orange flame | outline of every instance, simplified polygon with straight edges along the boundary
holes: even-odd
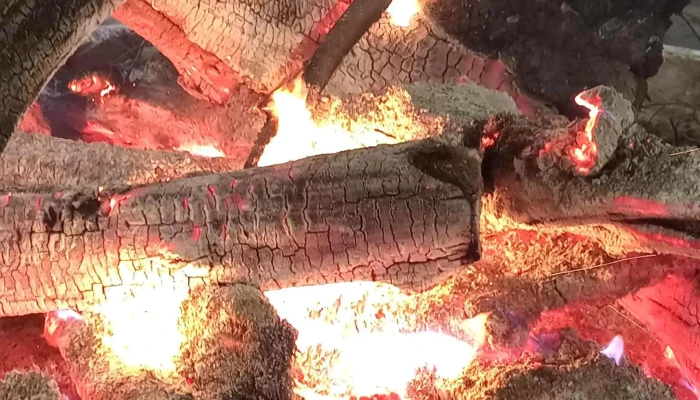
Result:
[[[311,111],[307,108],[306,101],[308,90],[302,78],[296,78],[291,90],[284,88],[278,90],[272,94],[270,110],[278,121],[278,130],[276,134],[266,147],[258,163],[259,167],[283,163],[315,155],[335,153],[342,151],[364,147],[395,143],[397,141],[371,129],[352,133],[343,128],[337,121],[314,121]]]
[[[420,11],[420,6],[417,0],[393,0],[386,11],[389,15],[391,23],[396,26],[402,27],[406,27],[410,26],[413,19]]]
[[[77,94],[104,97],[117,90],[117,87],[108,79],[97,74],[92,74],[87,76],[73,80],[69,83],[68,87],[70,91]]]
[[[597,143],[594,141],[593,132],[598,122],[599,117],[602,111],[599,107],[603,101],[596,93],[590,100],[583,99],[584,91],[576,96],[575,100],[576,104],[584,107],[589,110],[589,118],[586,124],[584,131],[579,134],[576,145],[569,150],[569,156],[576,165],[578,173],[585,174],[589,173],[595,164],[598,152]]]

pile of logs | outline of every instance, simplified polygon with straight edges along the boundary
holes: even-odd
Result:
[[[484,53],[498,52],[511,68],[518,86],[553,103],[564,114],[589,116],[573,120],[550,111],[533,116],[513,83],[502,89],[516,101],[505,107],[485,94],[470,101],[483,111],[457,116],[450,101],[417,104],[427,97],[466,98],[479,92],[471,86],[410,85],[402,89],[424,134],[409,136],[389,131],[397,143],[315,156],[268,167],[255,167],[280,122],[267,110],[273,90],[289,85],[299,72],[312,91],[306,105],[321,110],[323,89],[341,90],[343,77],[352,76],[348,52],[381,33],[383,13],[391,2],[356,0],[348,6],[302,67],[241,63],[236,71],[220,53],[237,42],[216,49],[189,26],[192,21],[167,17],[178,5],[149,6],[142,1],[88,0],[73,0],[60,5],[47,1],[32,8],[19,1],[0,6],[1,21],[11,28],[1,31],[0,68],[0,151],[0,250],[0,318],[70,309],[86,313],[81,318],[62,318],[52,335],[82,399],[180,398],[205,399],[292,399],[295,395],[295,329],[278,315],[262,291],[340,282],[372,281],[388,284],[412,295],[383,305],[410,330],[439,330],[468,341],[470,334],[461,322],[483,317],[484,340],[478,350],[482,356],[449,382],[424,369],[408,386],[406,396],[415,399],[499,399],[569,397],[631,399],[675,398],[670,389],[631,365],[618,366],[600,354],[598,346],[567,331],[554,333],[546,343],[529,329],[548,311],[586,302],[618,303],[671,348],[690,385],[700,384],[695,310],[700,231],[699,183],[700,153],[666,144],[636,124],[634,103],[642,80],[656,72],[658,44],[670,15],[685,3],[668,0],[652,7],[627,1],[638,13],[631,19],[615,7],[566,6],[543,1],[540,9],[521,2],[477,1],[466,7],[440,0],[422,3],[430,33],[452,54],[467,46]],[[105,144],[86,144],[14,131],[48,80],[88,33],[117,9],[115,15],[158,45],[180,73],[184,91],[223,108],[237,92],[258,91],[247,109],[258,116],[259,136],[237,138],[247,144],[227,158],[205,158],[168,151],[127,149]],[[177,329],[184,337],[171,375],[127,368],[103,341],[109,329],[98,310],[125,297],[135,299],[147,288],[186,290]],[[37,373],[7,375],[0,390],[22,399],[31,394],[58,399],[54,384]],[[557,12],[563,15],[561,43],[543,59],[542,21]],[[285,33],[304,2],[286,9],[258,5]],[[542,71],[560,78],[584,57],[586,71],[558,81]],[[251,6],[232,2],[230,25]],[[614,32],[627,32],[635,40],[610,41]],[[507,32],[510,26],[525,33],[517,39]],[[153,30],[166,28],[169,35],[158,39]],[[338,102],[373,102],[380,96]],[[244,48],[236,63],[248,56]]]

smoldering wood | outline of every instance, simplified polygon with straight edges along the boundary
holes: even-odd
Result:
[[[637,399],[677,399],[671,389],[655,379],[647,376],[641,368],[628,365],[617,366],[614,361],[600,354],[600,347],[595,343],[582,340],[570,331],[552,332],[546,340],[532,346],[531,350],[520,356],[508,358],[504,361],[490,361],[486,356],[471,363],[463,372],[459,380],[447,383],[447,390],[453,400],[515,400],[524,398],[540,400],[559,398],[604,399],[632,400]],[[412,382],[419,389],[411,391],[413,395],[423,394],[420,388],[431,387],[422,382],[430,374],[425,374]],[[441,398],[428,396],[423,397],[416,396],[415,398]]]
[[[607,222],[625,224],[626,228],[637,228],[640,232],[640,239],[667,234],[685,236],[687,243],[697,242],[699,233],[697,227],[700,220],[696,199],[700,196],[700,182],[693,172],[700,168],[700,154],[684,153],[687,148],[671,146],[648,134],[633,123],[632,119],[623,115],[632,116],[629,102],[622,102],[617,106],[603,110],[598,126],[593,133],[593,139],[599,145],[595,166],[590,173],[579,173],[569,151],[575,146],[583,126],[547,117],[545,123],[506,116],[496,117],[468,128],[487,137],[497,137],[492,147],[486,150],[485,157],[487,180],[501,196],[499,202],[515,218],[528,224],[545,223],[564,225]],[[683,249],[677,248],[678,253],[697,257],[698,245],[691,245]],[[657,245],[673,247],[672,240]]]
[[[0,302],[5,316],[49,311],[59,308],[87,309],[90,305],[150,283],[191,286],[203,282],[212,284],[245,280],[267,289],[345,281],[372,280],[388,282],[407,289],[422,290],[436,284],[458,268],[479,258],[478,234],[479,200],[481,189],[480,158],[477,152],[440,138],[389,146],[382,146],[310,158],[282,165],[223,174],[186,178],[158,184],[118,190],[106,186],[102,192],[13,193],[5,195],[1,212],[3,244],[2,284]]]
[[[698,285],[697,274],[681,274],[677,273],[668,276],[662,281],[644,288],[619,300],[618,304],[622,305],[634,319],[638,321],[663,342],[673,353],[672,361],[676,363],[688,381],[695,387],[700,383],[700,363],[695,356],[700,346],[696,313],[700,302],[700,289]]]
[[[88,144],[81,142],[40,135],[17,132],[11,139],[5,150],[0,156],[0,187],[7,194],[19,189],[26,191],[91,189],[97,193],[99,188],[120,187],[131,185],[142,185],[166,181],[189,175],[234,171],[242,167],[242,160],[226,158],[209,158],[192,156],[185,152],[140,150],[129,149],[102,143]]]
[[[178,322],[184,338],[179,350],[174,356],[175,370],[153,374],[124,363],[102,339],[109,334],[109,321],[104,319],[101,314],[87,314],[85,318],[62,321],[56,344],[67,364],[79,395],[86,400],[105,400],[160,399],[167,400],[252,398],[269,399],[292,399],[292,364],[296,332],[287,321],[282,320],[259,289],[245,284],[235,284],[230,286],[197,288],[182,304],[182,314]]]

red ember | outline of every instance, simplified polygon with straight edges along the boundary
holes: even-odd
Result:
[[[117,90],[117,87],[106,77],[96,74],[92,74],[84,77],[72,80],[67,87],[74,93],[89,96],[103,97]]]
[[[595,164],[598,151],[596,142],[594,141],[593,132],[597,124],[599,116],[602,111],[600,107],[602,100],[597,94],[587,100],[582,97],[587,92],[583,92],[576,96],[575,103],[589,109],[589,119],[586,124],[584,131],[579,133],[576,143],[569,151],[569,155],[572,161],[576,164],[578,172],[582,174],[588,174]]]

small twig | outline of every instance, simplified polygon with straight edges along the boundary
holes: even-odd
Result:
[[[684,151],[673,153],[670,154],[670,156],[674,156],[683,155],[695,152],[700,151],[700,148],[694,148],[696,149],[692,149]]]
[[[673,131],[674,137],[674,145],[677,146],[678,146],[679,140],[679,138],[677,126],[671,117],[668,117],[669,124],[670,124]]]
[[[626,315],[616,308],[609,304],[609,305],[606,306],[636,327],[638,328],[650,336],[654,341],[658,342],[658,340],[650,331],[640,324],[633,320],[633,319]]]
[[[577,269],[559,272],[553,274],[549,276],[549,278],[572,273],[587,271],[607,266],[618,264],[625,261],[629,261],[639,259],[656,257],[660,256],[657,254],[645,254],[647,255],[642,255],[624,259],[617,260],[605,263],[599,264],[594,266]]]

